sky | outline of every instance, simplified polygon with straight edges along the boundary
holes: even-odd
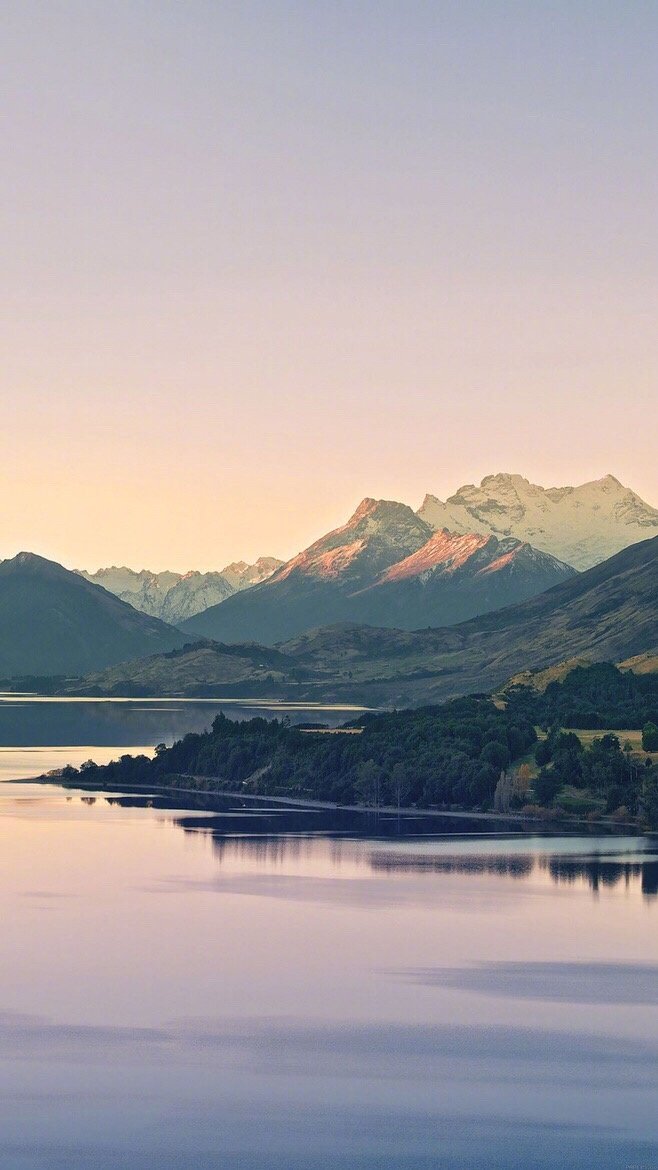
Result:
[[[231,560],[269,554],[286,558],[344,520],[366,494],[419,505],[426,491],[442,497],[497,471],[516,472],[546,486],[579,483],[610,472],[658,505],[655,423],[658,404],[658,65],[658,8],[653,0],[303,0],[3,0],[0,50],[2,303],[0,317],[0,558],[26,548],[74,567],[219,568]]]

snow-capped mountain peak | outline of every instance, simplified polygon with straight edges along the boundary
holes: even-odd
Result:
[[[417,551],[395,564],[380,577],[380,583],[387,581],[398,581],[414,577],[423,577],[438,571],[446,573],[454,572],[461,567],[479,550],[489,542],[490,538],[484,535],[451,533],[448,529],[442,529],[436,533]]]
[[[267,579],[283,562],[271,557],[263,557],[251,565],[244,561],[233,563],[221,571],[201,572],[195,569],[184,573],[165,571],[157,573],[144,569],[138,571],[125,567],[114,566],[98,569],[96,573],[81,571],[80,575],[108,590],[141,611],[175,625],[224,600],[235,593]]]
[[[426,496],[417,515],[436,530],[446,527],[455,532],[476,532],[515,537],[580,569],[588,568],[627,546],[658,532],[658,512],[611,474],[575,487],[569,486],[546,489],[517,474],[501,473],[485,477],[479,486],[467,483],[445,501],[431,495]]]
[[[359,505],[346,524],[328,533],[288,562],[272,580],[280,581],[293,576],[306,576],[321,579],[348,578],[355,581],[361,578],[370,580],[380,572],[422,546],[431,535],[432,530],[409,506],[398,502],[365,498]]]

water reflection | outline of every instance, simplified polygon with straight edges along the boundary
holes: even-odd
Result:
[[[658,953],[654,898],[640,894],[656,864],[655,842],[643,837],[524,835],[488,824],[361,815],[192,798],[17,784],[0,786],[0,1166],[9,1170],[257,1170],[528,1170],[616,1169],[657,1164]]]
[[[650,846],[647,846],[648,856],[646,860],[631,862],[615,861],[608,858],[603,859],[596,857],[588,860],[552,857],[542,863],[556,884],[572,884],[584,879],[595,893],[606,887],[611,888],[622,884],[628,887],[634,882],[640,881],[642,893],[649,898],[658,896],[658,860],[654,853],[649,853]]]
[[[355,866],[373,875],[434,874],[474,876],[492,875],[522,881],[545,873],[555,885],[585,884],[593,894],[620,886],[637,887],[647,900],[658,897],[658,852],[655,838],[600,836],[600,830],[588,836],[528,835],[514,831],[482,833],[482,822],[415,816],[384,816],[340,810],[293,808],[253,803],[230,797],[184,796],[199,812],[171,814],[171,796],[130,794],[105,797],[108,803],[127,808],[161,808],[184,833],[208,835],[219,866],[250,862],[254,867],[275,870],[317,857],[321,842],[324,859],[331,870]]]
[[[398,973],[422,985],[520,1000],[541,1000],[566,1003],[658,1006],[658,964],[625,962],[549,961],[534,961],[514,962],[498,960],[478,963],[472,966],[440,967],[402,970]]]

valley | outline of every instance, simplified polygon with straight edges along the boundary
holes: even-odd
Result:
[[[70,693],[147,694],[251,694],[319,701],[348,700],[371,706],[407,706],[439,701],[465,693],[495,690],[520,672],[535,671],[578,658],[619,662],[639,656],[640,669],[653,661],[648,652],[658,645],[658,537],[630,547],[596,567],[571,578],[532,599],[451,627],[405,631],[345,623],[314,630],[279,644],[275,649],[249,644],[226,645],[204,639],[142,661],[125,663],[70,684]]]

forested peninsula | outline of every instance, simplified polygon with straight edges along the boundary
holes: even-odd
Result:
[[[104,767],[89,762],[80,769],[64,768],[63,779],[101,786],[188,788],[315,800],[370,807],[412,807],[448,810],[513,812],[558,817],[570,814],[633,820],[642,825],[658,826],[658,696],[656,676],[637,677],[604,663],[574,672],[539,695],[529,687],[512,687],[503,700],[477,694],[435,706],[409,710],[366,713],[334,730],[317,724],[292,726],[287,719],[232,720],[219,713],[208,732],[187,735],[171,747],[157,746],[154,758],[126,755]],[[601,734],[578,734],[572,727],[601,729]],[[632,741],[614,730],[637,728]]]

